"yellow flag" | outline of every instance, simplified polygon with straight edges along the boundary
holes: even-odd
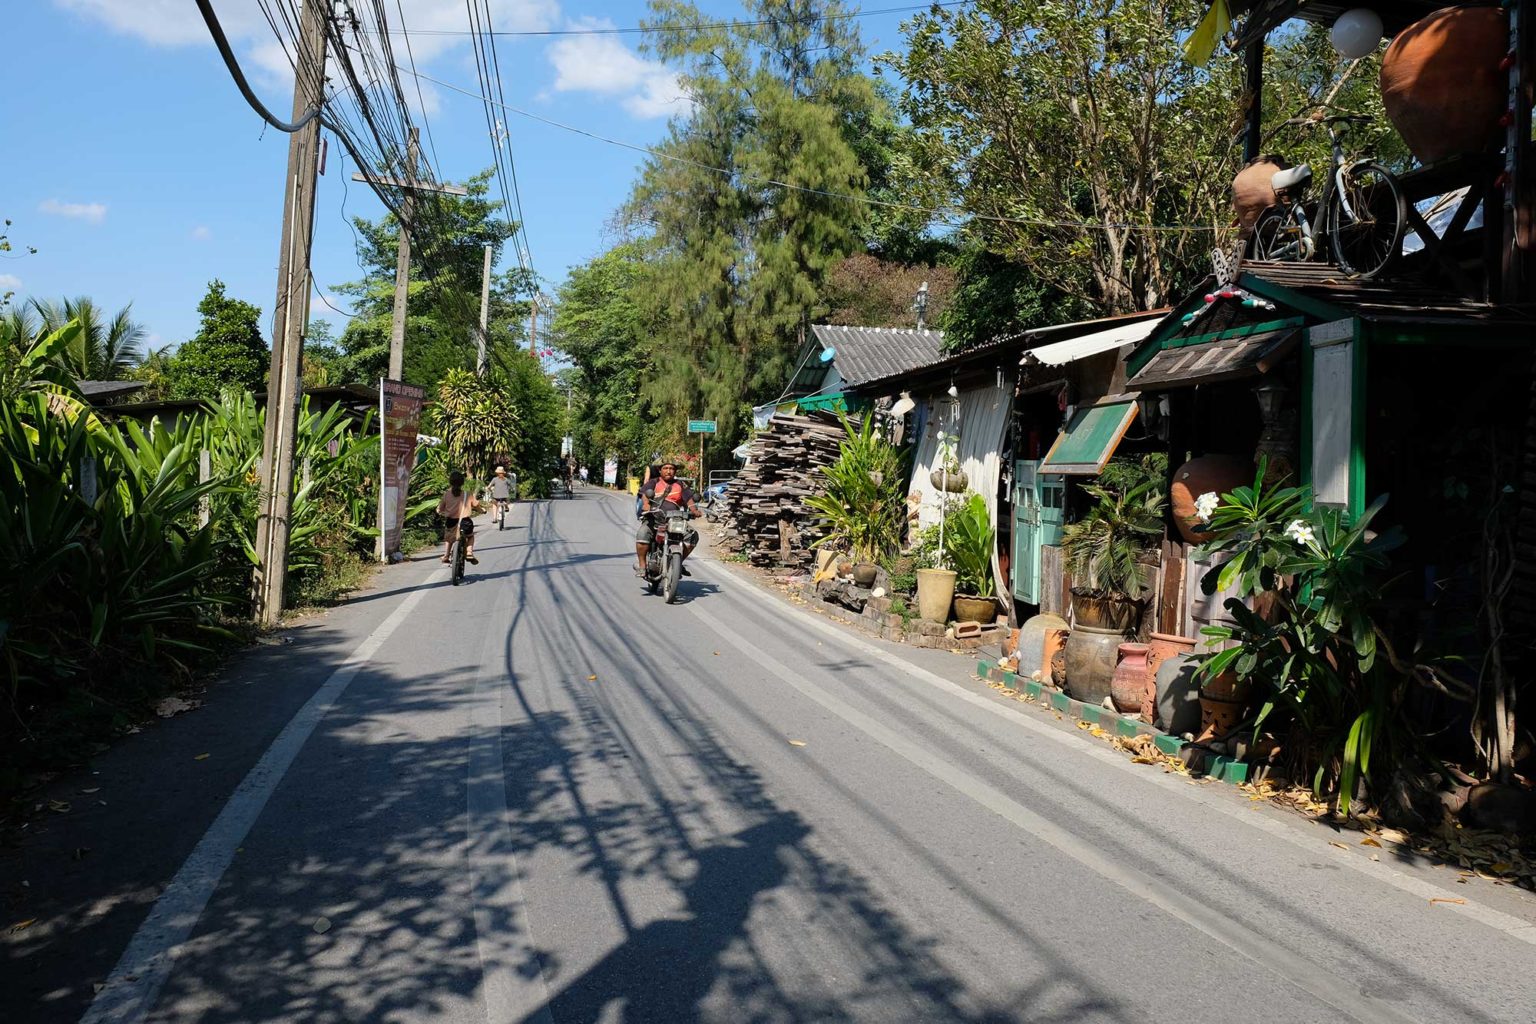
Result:
[[[1184,53],[1187,60],[1194,65],[1202,66],[1210,60],[1221,40],[1231,28],[1232,21],[1226,0],[1213,0],[1211,7],[1185,44]]]

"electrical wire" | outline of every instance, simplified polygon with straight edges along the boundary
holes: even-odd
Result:
[[[595,27],[571,29],[527,30],[510,30],[494,31],[492,35],[502,37],[544,37],[648,34],[677,29],[693,31],[734,30],[771,25],[794,24],[810,24],[838,20],[854,19],[970,5],[975,0],[944,0],[936,3],[860,11],[840,12],[806,18],[795,17],[732,21],[697,22],[680,25],[646,25],[619,27]],[[460,36],[474,34],[463,30],[442,29],[412,30],[417,36]]]
[[[975,221],[1069,230],[1136,230],[1163,233],[1212,233],[1218,230],[1215,225],[1162,225],[1127,222],[1090,222],[1011,217],[969,212],[950,207],[927,207],[799,185],[730,168],[723,168],[641,145],[618,140],[514,106],[425,74],[420,74],[421,79],[441,87],[499,107],[510,112],[555,128],[662,160],[678,163],[730,177],[736,177],[787,190],[913,213],[925,214],[935,219],[948,219],[962,222]]]

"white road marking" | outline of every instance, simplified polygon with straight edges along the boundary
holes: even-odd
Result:
[[[1280,838],[1311,856],[1326,852],[1327,836],[1313,836],[1285,822],[1252,814],[1247,805],[1238,805],[1221,793],[1191,789],[1131,763],[1124,757],[1096,744],[1085,744],[1080,737],[1021,714],[1017,708],[976,693],[955,682],[905,660],[810,613],[797,610],[746,580],[745,585],[730,592],[731,596],[746,593],[798,627],[806,625],[862,653],[896,668],[904,675],[943,690],[954,697],[1014,723],[1050,741],[1095,759],[1146,784],[1161,786],[1185,799],[1192,799],[1239,822]],[[1419,898],[1466,899],[1466,904],[1443,903],[1437,912],[1462,914],[1522,942],[1536,945],[1536,923],[1474,901],[1464,891],[1454,892],[1403,872],[1387,863],[1371,861],[1361,856],[1344,856],[1329,860]]]
[[[364,667],[422,599],[432,583],[447,576],[445,566],[420,583],[374,631],[361,642],[285,726],[229,798],[228,802],[152,907],[84,1016],[80,1024],[136,1024],[150,1013],[182,947],[191,934],[229,864],[314,729]]]
[[[941,782],[1120,887],[1224,945],[1351,1018],[1363,1022],[1406,1022],[1415,1020],[1398,1009],[1361,993],[1359,988],[1322,970],[1319,966],[1228,920],[1226,915],[1170,888],[1167,884],[1114,860],[1092,845],[1016,801],[989,784],[935,754],[826,691],[805,681],[800,673],[781,662],[694,603],[688,607],[726,641],[783,682]]]

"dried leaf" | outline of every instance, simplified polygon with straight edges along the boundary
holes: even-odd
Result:
[[[1348,851],[1350,847],[1343,843],[1336,841],[1330,841],[1328,844],[1339,849]]]
[[[803,747],[807,745],[805,741],[792,739],[788,741],[792,746]]]
[[[159,717],[168,718],[193,709],[196,705],[178,697],[166,697],[156,704],[155,712]]]
[[[1379,862],[1380,858],[1379,854],[1373,853],[1370,855],[1370,859],[1374,862]]]
[[[81,794],[94,794],[100,791],[100,787],[94,787],[81,790]]]
[[[1075,726],[1081,730],[1089,730],[1092,724],[1084,720],[1078,720]]]
[[[1361,845],[1378,848],[1382,848],[1382,844],[1377,840],[1369,836],[1361,840]]]
[[[1468,901],[1464,898],[1435,897],[1428,900],[1431,905],[1438,903],[1454,904],[1459,905],[1465,905]]]
[[[1136,764],[1145,764],[1149,765],[1158,763],[1157,759],[1155,758],[1144,755],[1137,755],[1131,759],[1131,763]]]
[[[598,677],[594,674],[588,676],[588,681],[596,681]]]
[[[1098,726],[1094,726],[1088,730],[1091,735],[1097,738],[1101,738],[1106,735],[1105,730]]]
[[[16,923],[10,929],[10,933],[15,934],[21,932],[35,923],[37,919],[33,918]]]
[[[212,755],[209,753],[202,753],[194,757],[194,760],[199,761],[208,759]]]

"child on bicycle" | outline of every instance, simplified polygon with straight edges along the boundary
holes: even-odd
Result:
[[[515,477],[509,476],[508,472],[504,466],[497,466],[489,490],[490,496],[498,505],[498,514],[504,515],[506,510],[515,496]]]
[[[474,555],[474,525],[473,520],[478,504],[474,496],[465,486],[465,473],[456,471],[450,474],[450,487],[442,494],[436,513],[445,520],[446,541],[445,550],[441,560],[445,564],[449,562],[454,541],[462,535],[466,561],[472,564],[478,564],[478,560]]]

